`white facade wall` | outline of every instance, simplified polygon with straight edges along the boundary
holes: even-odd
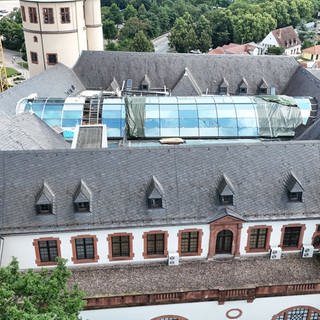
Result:
[[[294,46],[286,49],[285,50],[284,54],[290,56],[296,56],[300,54],[301,52],[301,45],[296,45],[298,46]]]
[[[270,47],[274,46],[279,47],[278,43],[275,38],[272,32],[268,32],[270,33],[261,41],[260,45],[264,48],[263,50],[263,54],[265,54],[269,47]]]
[[[82,235],[96,235],[98,240],[97,245],[99,259],[98,264],[117,264],[141,262],[147,262],[161,260],[167,260],[163,258],[159,259],[144,259],[143,254],[144,248],[143,233],[155,230],[168,231],[168,253],[172,252],[176,253],[178,249],[178,230],[198,228],[203,230],[202,243],[202,252],[201,256],[183,257],[183,259],[207,258],[209,239],[209,225],[201,225],[197,226],[193,225],[189,225],[181,227],[165,227],[151,228],[121,229],[75,232],[53,233],[10,236],[4,236],[4,242],[1,266],[8,265],[12,259],[13,256],[18,258],[19,264],[21,269],[33,268],[37,268],[35,261],[35,249],[33,245],[33,240],[38,238],[49,237],[59,238],[61,242],[61,256],[69,261],[66,265],[70,266],[74,265],[71,260],[72,256],[71,237]],[[107,235],[115,233],[133,233],[133,251],[134,255],[133,260],[111,261],[108,260],[108,250]],[[95,265],[98,263],[82,263],[76,265]]]
[[[77,265],[115,264],[157,261],[167,260],[165,258],[151,259],[144,259],[143,255],[144,247],[143,233],[157,230],[168,231],[168,253],[176,253],[178,250],[178,234],[179,230],[192,229],[200,229],[203,233],[201,244],[202,251],[200,256],[196,256],[182,257],[183,260],[194,259],[204,259],[208,257],[210,234],[210,224],[205,225],[192,225],[148,228],[120,229],[100,230],[82,231],[39,234],[26,235],[4,236],[4,240],[1,267],[9,264],[13,256],[17,257],[19,261],[21,269],[32,268],[37,268],[35,261],[36,257],[33,242],[34,239],[49,237],[59,238],[61,242],[61,256],[68,260],[67,266],[71,266],[75,265],[71,260],[72,254],[71,237],[86,235],[94,235],[98,238],[97,247],[99,258],[98,263],[82,263]],[[307,245],[311,244],[313,234],[316,230],[316,224],[319,224],[319,220],[298,220],[296,221],[276,221],[272,222],[244,223],[241,233],[240,248],[240,255],[267,255],[269,252],[251,253],[247,253],[245,249],[247,244],[249,227],[263,225],[272,226],[272,231],[270,241],[270,247],[279,247],[281,239],[281,229],[283,225],[294,224],[302,224],[306,226],[303,238],[303,244]],[[107,238],[109,234],[120,233],[133,233],[133,250],[134,256],[132,260],[110,261],[108,258],[108,245]],[[294,251],[290,250],[290,252],[300,252]]]
[[[252,255],[267,254],[265,253],[246,253],[245,247],[247,246],[248,232],[249,227],[251,227],[263,225],[268,226],[272,226],[272,230],[270,240],[270,247],[277,247],[280,245],[281,237],[281,230],[284,225],[297,224],[302,224],[306,226],[304,233],[303,240],[303,244],[310,245],[312,241],[312,237],[316,229],[316,224],[320,222],[317,220],[298,220],[294,221],[271,221],[273,222],[268,221],[252,223],[244,223],[242,229],[240,245],[240,255],[244,255],[248,254]],[[290,252],[296,252],[291,250],[290,250]],[[299,250],[295,251],[299,253]]]
[[[251,303],[244,301],[234,301],[226,302],[220,306],[217,301],[192,303],[176,304],[138,307],[122,308],[106,309],[87,311],[81,312],[82,320],[121,320],[125,319],[136,320],[149,320],[162,315],[175,315],[184,317],[190,320],[228,320],[226,313],[232,309],[240,309],[242,312],[242,316],[233,319],[246,320],[252,320],[256,319],[263,320],[271,320],[272,316],[290,307],[305,305],[320,309],[320,294],[313,295],[293,296],[278,297],[262,298],[256,299]],[[235,313],[228,314],[235,316],[240,313]]]

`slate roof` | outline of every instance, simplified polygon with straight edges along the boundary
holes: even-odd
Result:
[[[10,115],[15,115],[16,111],[16,105],[19,100],[28,96],[33,93],[37,93],[39,97],[57,97],[62,98],[79,93],[85,89],[81,82],[73,71],[69,68],[61,64],[58,64],[54,67],[49,69],[42,73],[23,82],[18,85],[11,88],[0,94],[0,112]]]
[[[165,86],[170,90],[174,90],[177,83],[180,89],[175,91],[175,95],[186,95],[185,89],[179,81],[185,73],[186,67],[202,93],[219,93],[219,86],[224,78],[229,82],[229,94],[236,94],[243,77],[248,80],[248,94],[253,95],[259,93],[259,86],[263,78],[271,87],[275,87],[276,94],[285,94],[285,89],[299,65],[293,57],[277,56],[212,55],[172,54],[159,54],[130,52],[84,51],[74,67],[74,71],[87,89],[108,88],[114,77],[120,85],[127,79],[133,79],[133,88],[139,88],[146,74],[150,80],[152,89],[159,89]],[[190,81],[186,81],[186,85],[190,88]]]
[[[320,172],[320,142],[291,141],[287,142],[223,144],[191,146],[168,146],[144,148],[125,147],[116,149],[85,150],[17,151],[0,153],[0,228],[3,234],[43,231],[82,230],[143,226],[176,225],[206,223],[223,208],[219,202],[217,192],[223,174],[229,177],[234,189],[234,206],[229,208],[246,221],[260,221],[320,218],[319,210],[320,204],[320,176],[314,173]],[[44,180],[55,195],[55,215],[36,215],[34,205]],[[149,212],[146,201],[147,192],[152,176],[156,177],[164,190],[166,206],[159,212]],[[75,214],[73,210],[73,199],[82,178],[91,193],[90,213]],[[295,173],[304,189],[302,202],[288,202],[287,183],[292,171]]]
[[[73,268],[70,284],[77,284],[80,288],[86,292],[86,298],[109,296],[117,296],[176,292],[197,290],[231,289],[252,288],[260,286],[306,284],[307,283],[320,283],[320,261],[318,258],[308,259],[304,259],[288,256],[279,260],[271,260],[265,257],[246,258],[225,260],[186,262],[182,263],[178,266],[170,267],[164,264],[153,264],[122,266],[113,267],[109,266]]]
[[[69,149],[70,145],[66,142],[62,136],[58,134],[49,126],[35,115],[30,113],[25,113],[10,117],[0,112],[1,119],[0,132],[0,150],[26,150],[49,149]]]

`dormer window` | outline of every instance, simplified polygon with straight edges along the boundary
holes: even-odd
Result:
[[[288,197],[289,201],[296,202],[302,202],[302,192],[288,192]]]
[[[239,86],[239,94],[242,95],[246,95],[248,91],[248,84],[245,78],[243,78]]]
[[[54,195],[52,191],[48,185],[44,182],[40,191],[37,196],[35,206],[37,215],[38,214],[51,214],[55,213],[53,211]]]
[[[73,199],[74,208],[74,212],[78,213],[87,212],[91,212],[90,204],[91,200],[91,193],[88,187],[85,182],[81,180],[74,195],[74,201]]]
[[[86,201],[88,202],[80,202],[74,203],[74,206],[75,212],[90,212],[90,202]]]
[[[162,208],[162,198],[152,198],[150,199],[149,197],[148,202],[148,208],[151,209]]]
[[[36,205],[37,213],[40,214],[52,214],[52,204],[38,204]]]
[[[233,195],[220,195],[220,204],[223,205],[233,205]]]
[[[268,85],[264,79],[262,79],[260,84],[259,87],[259,94],[262,95],[267,95],[268,91]]]
[[[146,73],[140,85],[140,89],[144,91],[148,91],[150,88],[151,82],[148,76],[147,77]]]
[[[293,172],[291,172],[290,175],[287,185],[288,197],[288,201],[291,202],[302,202],[303,190],[303,189],[301,184]]]
[[[157,178],[153,176],[149,184],[147,191],[147,205],[148,209],[152,210],[155,209],[160,209],[164,208],[164,191],[160,183],[157,179]]]
[[[220,82],[219,90],[219,94],[223,95],[227,95],[228,93],[229,84],[225,78],[224,77],[221,83]]]
[[[234,201],[234,188],[229,179],[224,175],[223,175],[222,179],[220,182],[218,191],[219,197],[219,201],[220,205],[225,206],[232,206]]]

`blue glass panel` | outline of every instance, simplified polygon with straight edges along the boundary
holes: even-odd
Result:
[[[307,98],[295,98],[295,100],[297,104],[300,109],[309,110],[311,109],[311,104],[309,99]]]
[[[107,119],[103,122],[107,125],[107,128],[116,128],[120,129],[121,121],[121,119],[117,118],[119,119]]]
[[[160,124],[160,122],[158,118],[156,119],[145,119],[145,120],[144,124],[145,128],[151,129],[149,128],[159,128]]]
[[[120,104],[104,104],[103,107],[103,112],[109,110],[120,110],[122,105]]]
[[[217,127],[218,125],[217,121],[216,119],[206,118],[200,118],[199,121],[199,127],[202,128],[210,128]]]
[[[198,128],[198,120],[196,117],[195,119],[189,118],[182,118],[184,119],[180,119],[180,128],[196,128],[194,127]]]
[[[198,137],[199,135],[199,131],[198,127],[188,128],[182,128],[181,126],[180,131],[180,136],[185,137]]]
[[[120,119],[121,117],[121,111],[120,109],[118,110],[112,110],[104,111],[102,115],[103,118],[110,119]]]
[[[76,125],[80,125],[81,123],[81,119],[63,119],[62,123],[62,127],[75,127]]]
[[[178,119],[162,119],[160,120],[161,126],[161,128],[177,128],[177,129],[179,128],[179,124]]]
[[[41,118],[43,109],[44,107],[44,102],[46,101],[40,101],[38,102],[33,102],[31,108],[29,109],[37,115],[37,116]]]
[[[254,105],[250,104],[236,104],[237,117],[240,118],[256,118],[256,115]]]
[[[64,131],[63,134],[64,138],[67,139],[72,139],[74,135],[74,132],[72,131]]]
[[[199,135],[202,137],[218,137],[219,135],[218,129],[217,127],[213,128],[201,128],[200,126],[199,131]]]
[[[220,137],[235,136],[235,137],[238,136],[238,132],[237,128],[233,128],[231,127],[227,128],[223,127],[219,127],[219,135]]]
[[[217,117],[215,105],[214,104],[210,105],[202,105],[198,104],[198,114],[199,118],[215,118]]]
[[[44,121],[50,126],[59,126],[60,128],[61,124],[61,119],[45,119]]]
[[[219,127],[226,127],[233,128],[237,129],[237,122],[236,118],[220,118],[218,119]]]
[[[239,118],[238,121],[238,126],[239,128],[252,127],[257,127],[256,120],[255,118]]]
[[[178,109],[177,105],[161,105],[160,110],[160,118],[178,118]]]
[[[156,105],[146,105],[145,108],[145,118],[159,118],[159,105],[155,104]]]
[[[198,116],[198,114],[196,110],[180,110],[179,113],[179,117],[182,118],[197,118]]]
[[[161,128],[160,133],[161,131],[161,136],[164,137],[175,137],[179,136],[179,129],[177,128]]]
[[[239,128],[239,136],[246,137],[244,136],[253,137],[258,136],[258,130],[255,126],[255,128],[251,128],[249,127],[247,128]]]
[[[154,127],[150,128],[145,128],[145,136],[148,137],[159,137],[160,135],[160,128],[158,127]]]
[[[32,102],[27,102],[25,106],[24,111],[30,111],[32,107]]]
[[[111,127],[107,128],[107,136],[110,137],[116,138],[117,137],[121,137],[121,133],[120,128],[109,128]]]
[[[82,117],[82,109],[81,111],[76,110],[74,111],[64,111],[63,114],[63,119],[81,119]]]
[[[219,104],[218,106],[217,104],[218,120],[220,123],[220,117],[223,118],[236,118],[236,114],[235,112],[234,105],[226,104]]]

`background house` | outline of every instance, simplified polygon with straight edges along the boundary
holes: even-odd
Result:
[[[268,49],[273,46],[280,47],[284,49],[284,54],[290,56],[295,56],[301,54],[301,42],[298,35],[295,31],[292,26],[281,28],[272,31],[259,43],[264,49],[264,53],[266,53]]]

